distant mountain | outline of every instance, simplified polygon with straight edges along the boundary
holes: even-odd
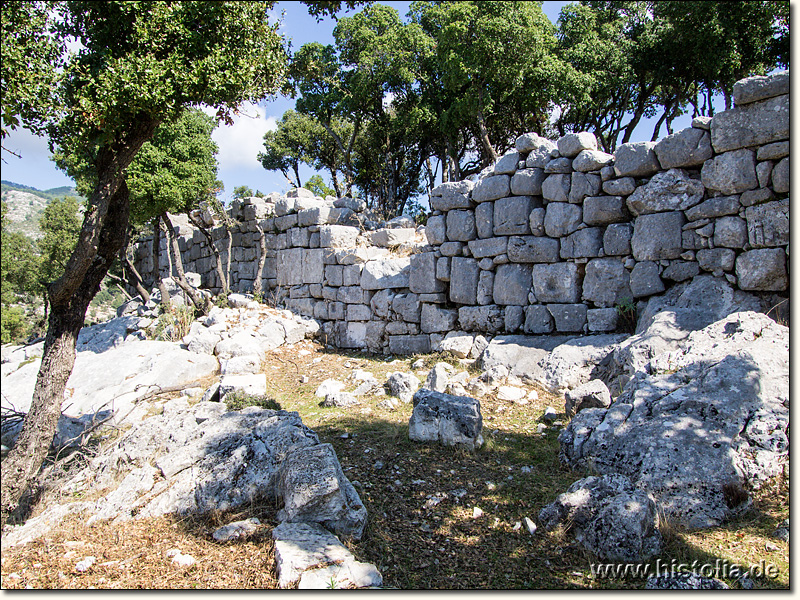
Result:
[[[39,220],[42,215],[47,204],[53,200],[69,195],[74,196],[82,200],[74,187],[63,186],[42,191],[32,187],[8,181],[0,181],[2,201],[8,206],[9,230],[22,233],[33,239],[42,238],[42,233],[39,227]]]

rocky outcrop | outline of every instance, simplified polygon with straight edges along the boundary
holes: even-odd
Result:
[[[426,442],[438,442],[447,446],[459,445],[472,449],[477,449],[483,444],[482,429],[483,422],[480,410],[480,402],[476,399],[465,396],[455,396],[422,388],[413,397],[414,409],[409,422],[409,438],[415,441]]]

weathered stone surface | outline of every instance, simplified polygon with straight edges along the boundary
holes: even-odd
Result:
[[[532,271],[532,280],[535,296],[538,301],[544,303],[574,303],[580,301],[581,285],[581,279],[577,264],[564,262],[552,264],[534,264]]]
[[[633,257],[638,261],[670,259],[678,258],[683,251],[682,244],[682,227],[686,221],[682,212],[665,212],[639,216],[635,221],[634,230],[631,240],[631,246]]]
[[[303,251],[303,260],[302,269],[303,283],[322,283],[324,279],[324,268],[323,255],[324,251],[321,249],[308,249]]]
[[[706,188],[719,191],[725,194],[737,194],[758,187],[758,181],[755,169],[755,153],[751,150],[741,149],[723,153],[704,163],[701,173],[702,181]]]
[[[689,221],[694,221],[702,219],[718,217],[726,215],[730,215],[737,214],[741,206],[739,200],[739,196],[722,196],[711,198],[688,209],[685,213]]]
[[[460,304],[474,305],[477,301],[477,289],[480,270],[476,259],[455,256],[451,260],[450,287],[449,296],[451,301]]]
[[[508,237],[494,237],[492,238],[470,241],[468,244],[473,257],[477,259],[498,256],[507,252]]]
[[[762,161],[778,160],[789,155],[790,146],[789,140],[786,141],[776,142],[759,147],[757,151],[757,160]]]
[[[721,590],[730,589],[728,585],[722,581],[714,578],[703,577],[691,572],[686,572],[671,576],[649,577],[644,589],[667,590]]]
[[[597,174],[576,172],[571,174],[571,183],[568,197],[569,203],[580,204],[588,196],[595,196],[599,194],[601,189],[601,179]]]
[[[789,139],[789,117],[790,111],[788,94],[741,106],[716,114],[711,122],[711,138],[713,147],[717,153],[721,153],[741,148],[756,146]]]
[[[738,285],[742,290],[765,291],[782,291],[788,289],[788,278],[786,270],[786,255],[783,249],[777,248],[771,249],[757,249],[744,252],[737,257],[735,268]]]
[[[458,358],[467,358],[472,350],[474,335],[469,333],[457,331],[451,331],[445,336],[440,345],[440,349],[445,352],[449,352]]]
[[[654,149],[662,169],[668,169],[701,165],[706,160],[712,157],[713,152],[709,133],[700,129],[690,127],[667,136],[655,144]]]
[[[460,210],[452,210],[447,213],[446,223],[447,225],[447,239],[450,241],[460,241],[464,242],[472,240],[477,237],[474,214],[472,211]]]
[[[298,589],[350,588],[377,587],[382,585],[382,577],[374,565],[357,561],[350,551],[340,542],[338,538],[316,523],[282,523],[272,530],[275,550],[275,559],[278,575],[278,583],[281,588],[288,588],[298,584]]]
[[[766,76],[755,76],[746,78],[738,81],[734,84],[733,91],[733,97],[736,106],[739,106],[785,94],[789,94],[790,88],[790,82],[789,71],[783,71]]]
[[[436,258],[433,252],[424,252],[410,256],[409,290],[414,293],[438,293],[444,291],[445,287],[444,283],[436,279]]]
[[[596,171],[605,166],[612,164],[614,160],[614,156],[610,154],[597,150],[591,149],[584,149],[577,155],[573,161],[572,166],[575,171],[582,172]]]
[[[627,477],[613,476],[591,476],[573,483],[566,493],[560,494],[553,503],[543,508],[539,515],[539,519],[547,529],[553,529],[558,525],[571,526],[576,539],[592,554],[609,561],[630,562],[646,561],[661,553],[662,538],[657,528],[659,522],[655,502],[645,493],[636,489]]]
[[[580,206],[563,202],[552,202],[547,205],[544,223],[545,231],[548,237],[556,238],[563,237],[577,230],[581,223],[582,215],[582,210]]]
[[[446,215],[438,215],[429,217],[426,224],[425,229],[426,238],[429,244],[434,245],[440,245],[447,241],[446,234]]]
[[[552,174],[547,176],[542,185],[542,196],[547,200],[551,202],[568,202],[571,182],[571,176],[568,174]]]
[[[572,172],[572,161],[566,157],[557,157],[555,158],[551,158],[546,164],[544,168],[544,174],[568,174]]]
[[[510,264],[498,265],[494,279],[493,298],[495,304],[504,305],[520,305],[527,304],[528,297],[528,293],[531,287],[531,266],[524,264]]]
[[[535,134],[525,134],[525,136],[536,136],[536,138],[528,137],[524,143],[526,148],[529,148],[526,163],[526,168],[543,168],[550,159],[554,151],[558,152],[556,143]],[[526,152],[518,147],[519,152]]]
[[[646,177],[657,173],[661,167],[654,149],[656,142],[636,142],[623,144],[616,149],[614,170],[617,177],[631,176],[634,177]]]
[[[426,303],[422,305],[420,327],[423,333],[445,332],[454,329],[458,318],[458,310],[441,308],[435,305]]]
[[[367,332],[366,323],[360,322],[340,322],[335,323],[336,339],[336,344],[339,348],[354,349],[366,348],[366,338]]]
[[[651,374],[642,372],[630,381],[609,410],[591,409],[578,413],[559,437],[563,459],[570,465],[590,465],[601,474],[619,473],[630,478],[637,488],[654,496],[659,509],[670,521],[691,529],[715,526],[750,506],[746,491],[781,473],[788,454],[788,329],[759,313],[736,313],[690,334],[683,349],[656,357],[651,363]]]
[[[548,304],[547,308],[553,317],[555,325],[556,331],[561,332],[582,332],[586,324],[587,314],[587,307],[583,304]]]
[[[354,394],[340,391],[327,394],[324,399],[319,406],[330,407],[347,408],[361,404],[360,402]]]
[[[455,209],[472,207],[472,203],[470,200],[470,193],[474,187],[474,183],[468,180],[456,182],[446,182],[441,184],[432,190],[431,197],[431,206],[432,210],[447,211]]]
[[[619,316],[616,308],[597,308],[587,310],[587,322],[590,332],[598,332],[602,333],[616,330]]]
[[[749,207],[745,211],[749,242],[753,248],[758,248],[782,246],[789,244],[790,225],[789,214],[789,198]]]
[[[747,222],[736,215],[718,218],[715,223],[714,240],[715,247],[734,248],[741,249],[748,241],[748,235]]]
[[[614,195],[626,196],[631,194],[636,188],[635,178],[631,177],[624,177],[616,179],[611,179],[604,182],[602,188],[605,193],[613,196]]]
[[[489,238],[494,235],[493,224],[493,215],[494,211],[493,202],[485,202],[478,205],[474,211],[477,234],[480,239]]]
[[[565,414],[570,418],[582,410],[590,408],[608,408],[611,403],[611,395],[605,383],[598,379],[595,379],[580,385],[573,390],[567,390],[565,393]]]
[[[603,238],[603,245],[605,254],[614,256],[623,255],[631,254],[631,240],[633,233],[633,226],[627,223],[622,223],[618,224],[611,224],[607,226]]]
[[[213,532],[212,536],[216,542],[228,542],[249,537],[256,532],[261,523],[256,517],[244,520],[236,521],[218,528]]]
[[[584,199],[583,204],[583,221],[588,225],[604,225],[612,223],[626,222],[629,218],[625,200],[620,196],[589,196]]]
[[[459,308],[459,325],[461,329],[468,331],[475,331],[490,334],[494,334],[502,331],[504,327],[504,323],[501,310],[498,306],[490,305],[483,306],[465,306]]]
[[[531,211],[529,222],[531,231],[534,236],[544,236],[545,233],[544,228],[544,220],[546,212],[546,208],[536,208]]]
[[[559,240],[550,238],[542,237],[524,236],[526,237],[513,236],[509,238],[501,238],[508,240],[507,245],[507,254],[508,258],[511,262],[528,263],[551,263],[559,261],[559,251],[560,247]]]
[[[522,153],[528,153],[537,148],[545,148],[548,153],[552,150],[557,148],[556,144],[546,138],[544,138],[533,132],[529,132],[521,135],[515,140],[515,146],[518,151]]]
[[[732,271],[734,267],[735,252],[728,248],[716,248],[712,249],[703,249],[698,251],[696,257],[701,270],[713,272],[718,275],[725,271]]]
[[[560,255],[562,259],[599,257],[602,252],[604,229],[597,227],[589,227],[577,231],[561,239]]]
[[[439,362],[430,370],[426,379],[424,386],[424,388],[438,392],[445,392],[447,389],[451,378],[455,373],[454,367],[448,363],[443,362]]]
[[[542,193],[542,184],[545,178],[544,169],[524,169],[518,171],[512,176],[511,183],[511,194],[518,196],[540,196]]]
[[[654,213],[689,209],[701,201],[705,190],[701,182],[690,178],[686,172],[680,169],[670,169],[669,171],[657,173],[646,185],[637,188],[627,199],[627,205],[632,214],[636,216]]]
[[[499,158],[494,167],[493,174],[512,174],[516,171],[520,158],[519,152],[514,151],[510,151]]]
[[[478,203],[494,200],[501,198],[506,197],[510,194],[510,181],[511,179],[509,175],[494,175],[485,177],[478,182],[472,191],[472,200]]]
[[[302,263],[303,257],[303,248],[296,248],[294,249],[279,250],[277,253],[277,277],[279,285],[299,285],[303,283]]]
[[[369,234],[369,239],[373,245],[384,248],[393,248],[413,241],[416,237],[416,230],[413,228],[383,228]]]
[[[788,193],[790,190],[790,165],[789,158],[787,157],[779,161],[772,171],[771,175],[772,179],[772,186],[775,193]]]
[[[399,398],[406,403],[411,402],[413,395],[420,386],[422,382],[412,373],[395,372],[390,374],[387,381],[387,385],[390,394]]]
[[[420,335],[389,335],[389,349],[390,353],[400,355],[428,354],[431,351],[430,336],[426,334]]]
[[[588,150],[596,150],[598,147],[595,135],[589,132],[580,132],[578,133],[569,133],[560,137],[557,141],[557,147],[560,154],[565,157],[572,158],[576,157],[581,151]]]
[[[465,396],[454,396],[422,388],[413,397],[414,408],[409,424],[409,438],[415,441],[428,442],[438,442],[446,446],[461,445],[471,449],[478,449],[484,442],[481,434],[482,422],[479,400]]]
[[[630,288],[634,298],[643,297],[653,295],[664,291],[665,287],[659,275],[659,269],[657,263],[650,261],[643,261],[636,264],[632,270],[630,276]]]
[[[305,446],[287,454],[282,460],[276,491],[283,501],[283,507],[277,516],[280,521],[297,522],[317,522],[339,535],[360,539],[366,524],[366,511],[355,489],[343,473],[335,452],[330,444],[319,444],[312,446]]]
[[[401,258],[387,258],[380,260],[369,261],[365,264],[361,274],[361,287],[366,290],[374,290],[409,287],[411,257],[403,257]]]
[[[699,274],[699,266],[696,262],[682,261],[672,261],[670,265],[663,270],[661,277],[665,279],[678,282],[693,278],[695,276]]]
[[[597,258],[587,262],[583,286],[583,301],[592,302],[601,307],[609,307],[625,299],[629,299],[633,297],[630,286],[630,274],[625,268],[623,262],[617,258]]]
[[[535,206],[534,199],[530,196],[515,196],[497,200],[494,204],[494,214],[493,218],[494,232],[495,236],[504,235],[522,235],[530,233],[529,224],[529,218],[531,211]]]
[[[554,322],[551,314],[544,305],[530,305],[525,308],[525,319],[523,327],[523,331],[527,334],[540,334],[551,333],[554,329]]]
[[[543,382],[545,378],[544,369],[541,364],[550,355],[555,348],[574,338],[574,336],[540,336],[518,335],[498,335],[493,338],[480,357],[481,368],[485,371],[501,366],[505,367],[509,373],[518,377],[525,382]],[[527,309],[543,308],[547,308],[543,306],[531,306]]]

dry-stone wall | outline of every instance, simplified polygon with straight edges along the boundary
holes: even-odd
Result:
[[[789,72],[741,80],[734,87],[735,108],[712,117],[695,117],[692,126],[655,142],[626,143],[612,155],[599,150],[593,133],[570,133],[554,142],[531,133],[518,137],[515,148],[473,181],[445,183],[432,190],[431,214],[423,231],[402,217],[381,225],[369,220],[362,202],[349,198],[323,200],[304,190],[234,202],[229,214],[240,223],[232,229],[230,253],[223,228],[212,230],[226,265],[230,256],[231,289],[248,292],[259,275],[266,291],[290,310],[320,320],[328,341],[339,347],[403,354],[435,351],[447,333],[459,331],[488,335],[517,332],[530,334],[607,332],[617,329],[618,304],[662,293],[673,284],[710,272],[747,291],[788,293],[789,191]],[[220,288],[213,261],[201,233],[180,224],[180,243],[186,270],[200,273],[202,287]],[[260,258],[259,227],[265,232],[266,256],[263,272],[255,273]],[[140,268],[149,273],[149,241],[138,248]],[[164,271],[171,269],[165,252],[161,253]]]

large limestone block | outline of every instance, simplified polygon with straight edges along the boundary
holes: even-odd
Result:
[[[749,207],[745,211],[745,216],[747,223],[747,229],[750,243],[753,248],[758,248],[782,246],[789,243],[790,226],[789,213],[789,198]]]
[[[359,228],[341,225],[323,225],[319,227],[320,239],[320,247],[325,248],[353,248],[356,244],[359,233]]]
[[[447,332],[454,329],[458,318],[458,310],[441,308],[436,305],[424,303],[422,304],[420,326],[423,333]]]
[[[569,195],[571,183],[571,176],[568,174],[552,174],[547,176],[542,185],[542,196],[547,200],[551,202],[567,202],[569,199]]]
[[[626,222],[629,218],[625,200],[622,196],[591,196],[585,198],[583,202],[583,221],[588,225],[606,225],[612,223]]]
[[[502,238],[508,240],[507,247],[507,255],[510,262],[529,263],[553,263],[559,261],[559,253],[560,247],[559,240],[545,237],[523,236],[513,236],[509,238]]]
[[[472,191],[472,200],[477,203],[484,202],[506,197],[510,194],[510,183],[511,179],[509,175],[494,175],[485,177],[478,182]]]
[[[382,248],[393,248],[413,241],[416,236],[416,229],[412,228],[382,228],[370,234],[370,241],[375,245]]]
[[[528,296],[531,286],[531,266],[526,264],[519,264],[509,263],[507,264],[498,265],[494,279],[493,298],[494,303],[500,305],[524,305],[528,303]]]
[[[757,249],[744,252],[737,257],[735,266],[738,285],[742,290],[765,291],[782,291],[788,289],[788,276],[786,270],[786,256],[784,250],[780,248],[768,248],[766,249]]]
[[[473,332],[478,332],[490,334],[496,334],[503,330],[504,326],[504,321],[502,311],[497,305],[485,305],[483,306],[464,306],[459,308],[459,325],[462,330]]]
[[[460,241],[465,242],[473,240],[477,237],[477,233],[473,211],[461,210],[452,210],[447,213],[446,224],[447,239],[450,241]]]
[[[614,156],[599,150],[588,149],[584,149],[573,160],[572,166],[575,171],[582,172],[597,171],[612,164],[614,160]]]
[[[746,78],[738,81],[734,84],[733,91],[733,95],[736,106],[740,106],[754,102],[785,94],[789,94],[790,88],[790,82],[789,71],[782,71],[766,76],[755,76]]]
[[[224,396],[232,392],[240,392],[254,396],[261,396],[266,394],[266,375],[262,373],[254,374],[236,374],[223,376],[220,381],[219,392],[221,400],[224,402]]]
[[[574,158],[581,152],[585,150],[597,150],[598,146],[596,136],[589,132],[580,132],[578,133],[569,133],[560,137],[557,141],[557,147],[560,154],[565,157],[570,158]]]
[[[458,257],[451,258],[450,287],[449,295],[451,301],[460,304],[474,305],[477,301],[477,291],[480,269],[476,260],[472,258]]]
[[[638,261],[670,259],[679,258],[682,252],[682,227],[686,221],[682,212],[665,212],[639,216],[635,222],[631,245],[633,256]]]
[[[303,282],[303,256],[304,250],[301,248],[281,250],[277,251],[277,275],[278,285],[301,285]]]
[[[580,300],[581,290],[581,276],[577,265],[573,263],[557,263],[553,264],[534,264],[532,270],[532,282],[536,299],[543,303],[575,303]]]
[[[553,317],[556,331],[561,332],[582,332],[587,322],[587,308],[585,304],[548,304],[547,308]]]
[[[472,256],[477,259],[496,256],[507,253],[508,241],[509,237],[494,237],[492,238],[470,241],[468,244]]]
[[[335,323],[336,341],[337,347],[347,349],[362,349],[367,347],[367,324],[363,322],[342,322],[340,321]]]
[[[605,254],[616,256],[630,254],[632,248],[630,244],[633,232],[633,226],[628,223],[616,223],[607,226],[603,237],[603,245]]]
[[[706,160],[712,157],[713,152],[709,133],[700,129],[689,127],[666,137],[659,141],[654,148],[660,164],[663,169],[668,169],[701,165]]]
[[[446,234],[446,215],[436,215],[428,218],[425,228],[425,233],[428,243],[435,246],[441,245],[447,241]]]
[[[790,190],[790,166],[789,157],[785,157],[777,163],[771,173],[772,181],[772,186],[775,193],[788,193]]]
[[[531,210],[537,206],[532,196],[515,196],[497,200],[494,204],[494,214],[493,218],[494,232],[495,236],[504,235],[522,235],[530,233],[529,222]]]
[[[736,149],[762,145],[778,141],[789,139],[789,118],[790,112],[789,95],[782,95],[765,100],[733,108],[715,115],[711,122],[711,138],[713,147],[717,153],[721,153]]]
[[[604,229],[597,227],[589,227],[577,231],[561,239],[560,255],[562,259],[583,258],[589,258],[601,256],[602,253]]]
[[[512,174],[516,171],[520,158],[520,154],[515,151],[511,151],[500,157],[500,158],[495,165],[494,170],[494,174]]]
[[[408,287],[410,276],[410,267],[411,261],[410,257],[401,257],[397,258],[387,258],[379,260],[368,261],[365,265],[361,273],[361,287],[366,290],[390,289]]]
[[[653,295],[664,291],[665,287],[660,277],[658,265],[654,262],[650,261],[637,262],[637,263],[631,271],[630,276],[630,287],[633,297],[636,298]]]
[[[367,513],[355,489],[344,474],[333,447],[329,444],[319,444],[312,446],[306,446],[289,453],[283,458],[277,484],[277,494],[283,501],[283,507],[277,514],[278,521],[297,522],[318,522],[337,535],[360,539],[366,525]]]
[[[410,263],[409,288],[412,292],[417,294],[438,293],[444,291],[445,285],[443,282],[436,279],[436,258],[434,252],[423,252],[411,256]]]
[[[591,173],[572,172],[571,177],[571,184],[568,198],[569,202],[579,204],[588,196],[595,196],[599,194],[601,190],[601,179],[599,175]]]
[[[542,193],[542,186],[545,176],[543,169],[525,169],[517,171],[512,177],[511,182],[511,193],[518,196],[540,196]]]
[[[686,210],[701,202],[705,191],[703,184],[695,179],[691,179],[686,171],[679,169],[672,169],[668,171],[659,173],[653,176],[646,185],[638,187],[627,199],[627,205],[632,214],[636,216],[669,211]]]
[[[474,211],[476,228],[478,237],[482,239],[491,237],[494,235],[493,226],[493,215],[494,211],[493,202],[485,202],[478,205]]]
[[[692,207],[685,212],[688,220],[693,221],[737,214],[741,207],[739,196],[718,196],[720,197],[711,198]]]
[[[321,284],[324,279],[324,263],[323,261],[324,249],[308,249],[303,251],[303,283],[316,283]]]
[[[563,237],[577,230],[581,223],[582,215],[582,208],[578,205],[561,202],[552,202],[547,205],[544,222],[544,228],[548,237],[555,238]]]
[[[423,388],[415,393],[413,398],[414,408],[409,424],[409,438],[414,441],[429,442],[437,442],[447,446],[461,445],[471,449],[477,449],[483,444],[482,431],[482,418],[480,410],[480,403],[477,399],[464,396],[454,396]]]
[[[418,335],[389,335],[389,350],[391,354],[402,355],[429,354],[431,350],[430,336],[426,334]]]
[[[617,258],[597,258],[587,262],[583,286],[583,300],[594,303],[601,307],[610,307],[622,301],[633,297],[630,287],[630,274],[624,266],[623,261]]]
[[[755,166],[755,152],[747,149],[741,149],[720,154],[714,158],[705,162],[701,172],[702,181],[706,188],[719,191],[727,195],[736,194],[759,187]]]
[[[657,142],[635,142],[623,144],[616,149],[614,170],[617,177],[631,176],[632,177],[648,177],[658,172],[661,167],[654,149]]]
[[[473,205],[470,199],[470,193],[474,187],[474,183],[467,180],[456,182],[446,182],[438,186],[432,190],[431,197],[431,207],[433,210],[448,211],[455,209],[464,209],[472,207]]]

